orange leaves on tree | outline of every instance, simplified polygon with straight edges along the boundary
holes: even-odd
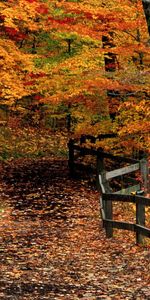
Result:
[[[149,61],[148,34],[146,34],[146,24],[144,15],[142,9],[142,4],[138,1],[130,1],[110,0],[105,3],[100,0],[82,1],[78,2],[66,1],[50,1],[49,3],[36,0],[19,0],[18,2],[14,1],[1,4],[0,9],[2,13],[0,27],[1,36],[3,40],[3,54],[1,71],[3,82],[2,98],[8,101],[12,98],[12,103],[26,96],[28,96],[38,102],[44,102],[47,106],[52,104],[56,105],[62,102],[79,104],[86,107],[87,120],[90,129],[90,125],[89,111],[97,108],[98,113],[104,114],[98,107],[107,107],[107,113],[115,112],[121,115],[126,125],[126,119],[123,114],[123,110],[127,114],[127,107],[123,106],[118,111],[119,105],[119,101],[123,99],[126,102],[130,93],[134,95],[141,93],[149,94]],[[110,103],[112,97],[107,97],[107,90],[116,91],[120,95],[120,99]],[[37,55],[31,55],[27,52],[33,53],[37,44],[40,50]],[[127,131],[135,134],[134,128],[129,121],[130,126]],[[147,115],[144,120],[143,132],[147,126]],[[134,124],[139,132],[138,119]],[[10,50],[5,46],[11,40]],[[109,61],[106,69],[106,60]],[[111,68],[115,72],[109,72]],[[36,66],[32,62],[36,62]]]

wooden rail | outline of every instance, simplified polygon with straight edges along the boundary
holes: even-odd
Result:
[[[106,172],[105,170],[99,174],[99,180],[100,188],[104,194],[105,193],[110,192],[110,189],[108,189],[109,184],[109,180],[116,177],[122,176],[129,173],[134,172],[138,170],[140,170],[141,172],[141,176],[143,175],[140,165],[140,160],[139,163],[133,164],[122,168],[116,169],[112,171]],[[123,189],[116,192],[113,193],[115,194],[131,194],[131,192],[135,192],[140,190],[141,186],[141,183],[137,181],[136,180],[136,185],[128,186],[128,187]]]
[[[106,231],[106,236],[110,239],[113,235],[113,228],[115,228],[127,230],[132,231],[136,233],[136,243],[138,244],[143,242],[143,237],[147,237],[150,238],[150,228],[145,227],[145,206],[146,206],[150,207],[150,198],[140,197],[142,196],[130,195],[122,195],[110,193],[108,194],[102,193],[102,195],[100,198],[101,209],[103,224]],[[135,224],[126,222],[118,221],[113,220],[113,207],[112,203],[115,201],[116,202],[124,202],[134,203],[136,206],[136,222]]]
[[[136,232],[136,241],[138,244],[143,242],[143,236],[150,237],[150,229],[145,227],[145,206],[150,206],[150,199],[143,197],[135,195],[131,195],[132,191],[135,193],[141,189],[141,183],[130,177],[127,178],[129,183],[134,183],[134,185],[113,193],[112,189],[110,187],[109,181],[113,178],[125,175],[133,172],[140,171],[143,182],[143,189],[147,192],[149,187],[148,172],[148,162],[146,158],[142,158],[141,160],[115,155],[103,151],[102,148],[94,149],[95,147],[87,148],[85,144],[87,139],[94,144],[98,138],[98,140],[115,137],[116,135],[111,134],[105,135],[99,135],[98,137],[94,137],[90,135],[81,136],[80,141],[75,140],[71,139],[68,144],[69,150],[69,166],[71,175],[74,175],[77,165],[75,161],[75,153],[77,152],[80,157],[87,155],[91,155],[97,158],[96,168],[98,187],[101,191],[102,195],[100,198],[101,213],[104,226],[106,230],[106,237],[113,237],[113,228],[117,228]],[[126,202],[135,203],[136,207],[136,224],[125,222],[117,221],[113,220],[113,201],[120,202]],[[106,172],[104,162],[104,158],[108,158],[117,162],[123,162],[129,164],[124,167],[114,170]]]
[[[109,185],[107,181],[115,177],[124,175],[129,173],[134,172],[139,169],[144,180],[145,177],[145,165],[146,161],[141,160],[139,163],[133,164],[123,168],[118,169],[108,172],[102,172],[99,176],[99,183],[101,188],[102,196],[100,196],[101,216],[102,214],[103,225],[106,231],[106,235],[108,238],[113,236],[113,228],[123,229],[136,232],[136,243],[138,244],[143,242],[143,237],[145,236],[150,238],[150,229],[145,227],[145,206],[150,206],[150,198],[141,197],[136,195],[131,195],[132,191],[135,193],[140,190],[140,184],[135,185],[119,191],[114,193],[108,191],[108,187]],[[118,221],[113,220],[113,201],[118,202],[128,202],[136,204],[136,224],[126,222]],[[144,164],[144,170],[143,167],[143,162]],[[147,185],[147,180],[146,183]]]
[[[117,135],[111,134],[103,134],[96,137],[94,137],[90,135],[82,135],[80,139],[81,140],[77,140],[71,139],[68,144],[69,150],[69,165],[70,173],[73,177],[74,176],[76,172],[77,166],[80,165],[80,170],[83,166],[88,172],[88,167],[82,164],[78,164],[76,160],[76,156],[81,157],[88,155],[91,155],[95,157],[96,157],[96,161],[95,172],[97,179],[97,188],[100,189],[101,187],[99,183],[99,174],[103,175],[104,178],[104,172],[107,175],[105,179],[107,187],[105,191],[106,192],[111,192],[109,185],[108,179],[114,178],[116,176],[123,176],[123,175],[128,173],[137,171],[139,169],[141,173],[141,176],[143,181],[143,185],[145,190],[148,190],[149,186],[148,173],[148,166],[147,159],[143,158],[140,160],[135,159],[127,157],[116,155],[112,155],[114,154],[104,152],[102,148],[94,149],[94,144],[98,138],[98,140],[115,137]],[[113,161],[119,162],[123,162],[129,164],[130,164],[130,166],[126,166],[122,168],[108,172],[106,173],[105,170],[104,159],[107,158]],[[89,140],[93,143],[93,147],[89,148],[87,148],[85,142],[87,141],[85,140]],[[140,183],[136,183],[133,187],[131,191],[139,190],[140,188]],[[133,181],[132,177],[130,182]],[[122,192],[123,194],[123,189]]]

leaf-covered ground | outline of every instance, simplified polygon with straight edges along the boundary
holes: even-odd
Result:
[[[123,299],[150,299],[150,246],[136,246],[133,233],[116,231],[113,239],[106,239],[100,216],[99,199],[99,193],[83,181],[70,179],[67,167],[67,161],[48,159],[28,160],[22,159],[10,162],[5,165],[1,165],[1,179],[0,194],[1,198],[0,217],[0,236],[1,240],[0,247],[0,273],[0,300],[7,300],[51,300],[73,300],[82,299],[86,300]]]

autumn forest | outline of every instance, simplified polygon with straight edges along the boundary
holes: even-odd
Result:
[[[150,207],[147,201],[149,197],[150,109],[150,0],[88,0],[0,0],[0,7],[0,254],[1,258],[0,267],[1,278],[0,289],[0,300],[37,300],[52,299],[75,300],[79,299],[92,300],[150,299],[149,275],[150,265],[150,233],[148,228],[145,240],[139,245],[135,240],[140,225],[150,227]],[[134,185],[139,191],[142,203],[141,209],[144,213],[144,221],[140,224],[138,212],[140,200],[136,200],[136,193],[132,187],[132,202],[114,202],[113,216],[118,221],[123,220],[132,223],[136,221],[138,225],[129,226],[131,231],[114,229],[114,235],[110,239],[105,232],[103,219],[99,211],[104,209],[98,199],[104,192],[103,185],[97,186],[99,165],[103,174],[108,169],[110,175],[112,170],[121,168],[121,181],[113,180],[111,187],[111,194]],[[83,171],[80,165],[76,174],[71,174],[78,149],[81,156],[78,162],[89,167]],[[124,179],[125,167],[132,171],[132,175]],[[120,159],[124,157],[125,163]],[[71,148],[74,144],[75,151]],[[100,155],[104,155],[103,161]],[[105,173],[105,184],[107,178]]]
[[[84,133],[91,133],[95,135],[102,133],[118,132],[118,147],[142,149],[147,152],[149,148],[149,133],[150,129],[149,118],[149,24],[149,19],[145,17],[142,1],[126,1],[122,4],[119,0],[111,0],[106,4],[101,1],[92,0],[89,4],[85,1],[39,1],[1,1],[0,31],[1,37],[1,96],[1,125],[5,124],[9,132],[11,127],[18,127],[22,128],[30,126],[31,132],[36,126],[41,129],[45,127],[50,128],[55,127],[54,123],[61,123],[66,115],[71,114],[72,120],[72,133],[78,136]],[[10,145],[3,147],[1,140],[1,147],[2,156],[7,154]],[[27,135],[22,132],[17,134]]]

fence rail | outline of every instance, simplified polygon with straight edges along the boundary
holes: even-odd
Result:
[[[107,135],[100,135],[96,138],[90,135],[82,136],[79,141],[71,139],[68,144],[69,150],[69,166],[71,175],[74,175],[77,166],[76,157],[80,157],[88,155],[96,156],[96,163],[97,185],[102,194],[100,198],[101,213],[104,227],[106,230],[106,237],[113,237],[113,228],[122,229],[132,231],[136,233],[136,241],[138,244],[143,242],[143,237],[145,236],[150,238],[150,229],[145,226],[145,206],[150,207],[150,199],[143,197],[135,195],[131,195],[131,192],[136,192],[140,190],[141,186],[141,182],[129,177],[124,180],[134,185],[128,187],[116,192],[113,192],[110,186],[109,181],[113,178],[126,175],[139,170],[140,172],[143,183],[143,189],[147,192],[149,188],[148,169],[148,160],[144,157],[139,160],[127,157],[120,156],[109,153],[104,152],[101,148],[94,149],[94,145],[97,139],[102,140],[100,139],[111,138],[115,136],[111,134]],[[120,202],[125,202],[134,203],[136,206],[136,224],[131,223],[113,220],[113,201]],[[104,163],[104,158],[107,158],[117,162],[122,162],[126,164],[130,164],[124,167],[107,172],[106,171],[106,167]],[[93,144],[90,149],[86,147],[86,142],[87,138]],[[90,169],[86,168],[87,172]]]
[[[105,182],[107,180],[106,188],[105,192],[110,192],[111,190],[108,181],[108,179],[114,178],[116,176],[122,176],[128,173],[137,171],[138,169],[140,170],[144,188],[147,191],[149,187],[148,170],[147,158],[143,158],[139,160],[132,158],[118,155],[114,155],[110,153],[104,152],[102,148],[94,149],[94,144],[97,139],[99,140],[114,137],[114,134],[104,134],[97,137],[90,136],[92,135],[81,136],[80,140],[71,139],[68,144],[69,150],[69,167],[71,175],[75,175],[78,166],[79,167],[88,170],[88,167],[80,162],[80,164],[77,160],[78,157],[83,157],[87,155],[92,155],[90,156],[96,157],[96,161],[95,172],[97,179],[96,178],[97,184],[98,189],[99,187],[99,174],[107,173],[106,174]],[[104,159],[109,159],[118,163],[122,162],[126,164],[130,164],[130,166],[126,166],[122,168],[111,171],[106,173],[105,171]],[[124,189],[124,193],[140,189],[140,183],[135,180],[131,178],[130,182],[134,182],[134,186],[129,189],[129,191],[125,190]],[[87,139],[92,141],[93,145],[91,148],[87,148],[85,143]],[[94,168],[90,167],[91,171]],[[130,180],[125,179],[126,182]]]
[[[137,163],[129,166],[117,169],[114,170],[106,173],[106,179],[109,179],[122,175],[132,172],[134,172],[140,168],[140,167],[139,163]]]
[[[90,135],[82,135],[80,139],[70,139],[69,144],[68,142],[69,154],[69,158],[68,165],[69,163],[70,174],[73,176],[75,173],[78,165],[79,165],[77,161],[76,160],[77,157],[83,157],[87,155],[91,155],[97,159],[96,165],[95,168],[97,176],[97,185],[99,184],[98,181],[98,174],[104,170],[104,165],[103,161],[105,157],[106,158],[113,160],[113,161],[122,162],[133,164],[139,163],[139,160],[127,157],[120,156],[118,155],[114,155],[110,153],[104,152],[102,148],[94,149],[94,145],[96,141],[96,140],[100,140],[114,137],[117,135],[111,134],[103,134],[96,137],[94,137]],[[93,145],[93,148],[91,145],[91,148],[87,148],[85,144],[83,143],[86,143],[86,140],[90,140]],[[80,166],[81,168],[81,163]]]
[[[150,199],[143,197],[135,195],[131,195],[131,192],[136,192],[140,190],[140,184],[135,185],[119,191],[114,193],[109,192],[108,188],[109,184],[108,183],[109,179],[111,179],[115,177],[124,175],[129,173],[134,172],[139,169],[141,173],[145,187],[147,187],[148,170],[147,165],[147,160],[142,160],[135,164],[122,168],[118,169],[108,172],[102,172],[99,176],[99,181],[102,193],[102,196],[100,196],[101,213],[104,227],[106,231],[106,236],[109,238],[113,236],[113,229],[115,228],[119,229],[132,231],[136,233],[136,243],[139,244],[143,242],[144,237],[150,238],[150,229],[145,226],[145,206],[150,207]],[[113,201],[118,202],[123,202],[134,203],[136,206],[136,224],[126,222],[118,221],[113,220]],[[144,183],[144,178],[146,180]],[[147,172],[145,175],[145,171]]]
[[[143,237],[147,237],[150,238],[150,228],[145,227],[145,206],[146,206],[150,207],[150,198],[140,197],[142,196],[130,195],[119,195],[111,193],[109,194],[102,193],[102,196],[100,197],[101,209],[103,224],[106,231],[106,236],[109,238],[113,236],[113,228],[121,229],[126,230],[132,231],[136,233],[136,240],[137,244],[142,243],[143,241]],[[114,201],[117,202],[123,202],[134,203],[136,206],[136,223],[131,223],[113,220],[113,205],[112,205]]]

